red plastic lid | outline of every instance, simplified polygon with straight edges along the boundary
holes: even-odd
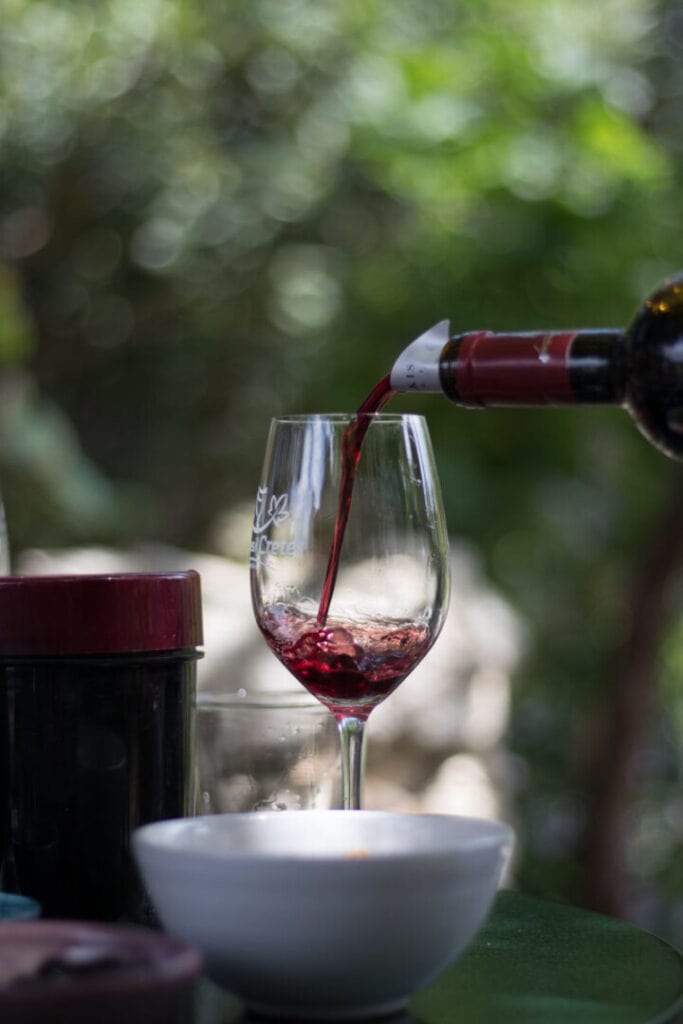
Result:
[[[202,627],[200,577],[196,571],[164,573],[129,573],[106,575],[69,575],[0,577],[0,656],[38,656],[104,654],[161,651],[192,648],[203,643]]]

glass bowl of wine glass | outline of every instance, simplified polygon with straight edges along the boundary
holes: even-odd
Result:
[[[293,811],[213,815],[155,823],[140,828],[133,837],[133,852],[164,928],[202,953],[206,973],[218,984],[242,999],[253,1013],[298,1019],[339,1019],[388,1014],[404,1008],[411,994],[432,980],[464,951],[486,918],[511,849],[512,834],[508,825],[456,816],[344,810]]]

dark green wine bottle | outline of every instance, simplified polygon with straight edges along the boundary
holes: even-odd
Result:
[[[626,407],[647,439],[671,458],[683,459],[683,274],[664,283],[644,303],[627,329],[588,329],[516,333],[477,331],[451,336],[447,320],[437,324],[406,348],[394,365],[389,379],[394,391],[443,391],[453,402],[466,407],[519,406],[615,405]]]

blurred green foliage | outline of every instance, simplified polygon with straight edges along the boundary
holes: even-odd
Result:
[[[681,265],[683,12],[655,0],[516,0],[346,0],[253,0],[109,0],[5,0],[0,28],[0,470],[14,548],[98,540],[122,543],[150,538],[211,549],[223,512],[252,499],[269,417],[284,410],[353,409],[409,339],[448,315],[454,329],[625,325],[645,293]],[[477,544],[490,574],[531,624],[534,647],[516,687],[511,743],[520,758],[519,810],[524,840],[519,878],[526,887],[570,898],[576,878],[575,847],[584,812],[578,762],[585,722],[604,699],[603,679],[628,614],[631,579],[672,483],[675,467],[647,446],[623,413],[607,410],[470,413],[436,398],[396,399],[396,407],[424,412],[430,421],[452,532]],[[663,656],[664,711],[658,719],[631,866],[634,891],[647,893],[646,922],[671,935],[682,928],[683,884],[677,865],[683,836],[680,790],[682,627],[675,628]]]

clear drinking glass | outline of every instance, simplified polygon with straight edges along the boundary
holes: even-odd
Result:
[[[341,739],[344,807],[360,808],[365,723],[372,710],[398,686],[430,649],[441,628],[447,606],[449,586],[446,527],[427,424],[421,416],[374,413],[362,418],[339,414],[284,417],[272,421],[256,503],[251,552],[251,590],[256,621],[273,652],[292,673],[335,716]],[[344,531],[337,529],[338,572],[331,576],[329,568],[340,510],[349,517]],[[321,600],[327,579],[329,610]],[[360,455],[353,442],[364,434]],[[350,481],[356,470],[351,497]]]
[[[289,810],[328,809],[340,806],[339,748],[334,723],[324,707],[304,689],[279,692],[239,691],[235,693],[198,692],[196,700],[196,744],[198,775],[197,813],[249,812],[263,810]]]

